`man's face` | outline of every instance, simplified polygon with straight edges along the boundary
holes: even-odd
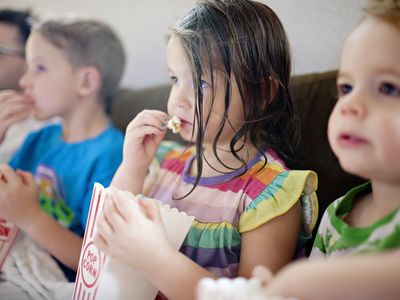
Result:
[[[17,27],[8,23],[0,22],[0,90],[7,89],[18,89],[18,81],[25,71],[25,62],[24,58],[22,54],[24,50],[24,46],[19,39],[19,33]]]

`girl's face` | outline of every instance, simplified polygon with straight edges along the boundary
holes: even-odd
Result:
[[[178,116],[182,121],[180,134],[182,138],[188,141],[194,141],[196,137],[198,129],[194,120],[195,105],[195,89],[193,81],[191,65],[187,61],[183,46],[180,41],[176,36],[172,35],[167,45],[167,62],[169,74],[172,81],[172,85],[168,102],[168,114]],[[225,111],[225,87],[223,74],[217,72],[214,76],[214,88],[211,85],[211,75],[207,74],[203,74],[202,80],[203,98],[203,121],[204,127],[208,116],[210,116],[209,121],[204,133],[204,146],[211,145],[214,140]],[[224,129],[218,143],[219,146],[228,145],[232,137],[235,133],[242,125],[244,121],[244,114],[240,94],[235,80],[231,78],[231,102],[228,115],[229,122],[226,120]],[[212,105],[212,100],[213,88],[214,90],[214,102]],[[195,135],[191,138],[193,126]]]
[[[328,136],[332,148],[339,160],[342,167],[349,172],[373,180],[400,181],[400,162],[399,158],[400,146],[400,30],[392,25],[372,17],[368,17],[354,30],[345,43],[343,50],[339,75],[337,81],[339,98],[329,120]]]
[[[21,79],[20,84],[26,95],[34,102],[34,116],[38,119],[44,120],[55,116],[59,116],[63,117],[75,107],[77,99],[76,88],[78,83],[76,73],[64,54],[61,50],[53,45],[39,33],[34,31],[29,38],[26,47],[26,51],[27,71]]]

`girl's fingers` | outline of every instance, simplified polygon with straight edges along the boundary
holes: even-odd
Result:
[[[156,200],[148,198],[146,199],[142,199],[140,197],[138,202],[146,216],[148,218],[157,222],[162,222],[161,219],[161,217],[159,209],[159,205],[156,201]]]
[[[99,250],[104,253],[108,254],[108,244],[106,240],[99,232],[97,232],[94,237],[93,240],[94,243]]]
[[[103,211],[96,225],[96,233],[100,234],[106,241],[112,237],[114,233],[114,231],[107,219],[104,211]]]
[[[165,129],[168,118],[168,115],[163,112],[159,111],[151,110],[144,110],[136,116],[137,117],[130,122],[127,127],[127,132],[131,130],[135,130],[140,127],[144,127],[149,126],[156,128],[157,128],[161,131]]]
[[[138,222],[143,218],[143,215],[140,210],[137,202],[136,202],[121,191],[117,190],[112,190],[112,195],[113,203],[116,209],[122,218],[125,222],[129,223],[133,221]]]

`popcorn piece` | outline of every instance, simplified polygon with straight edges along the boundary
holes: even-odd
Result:
[[[174,134],[175,133],[178,133],[180,131],[181,127],[181,120],[176,116],[172,116],[174,117],[170,118],[167,124],[167,128],[172,130]]]

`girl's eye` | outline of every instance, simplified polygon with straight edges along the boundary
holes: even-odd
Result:
[[[400,88],[399,88],[393,84],[389,83],[384,83],[380,86],[379,91],[387,96],[398,97],[400,96]]]
[[[170,76],[170,81],[171,79],[172,84],[177,84],[178,82],[178,81],[177,77],[173,76]]]
[[[337,90],[338,88],[338,96],[340,97],[345,95],[351,92],[352,88],[352,86],[348,84],[339,84]]]
[[[202,89],[205,89],[209,87],[210,86],[209,83],[203,80],[201,80],[200,83]]]

